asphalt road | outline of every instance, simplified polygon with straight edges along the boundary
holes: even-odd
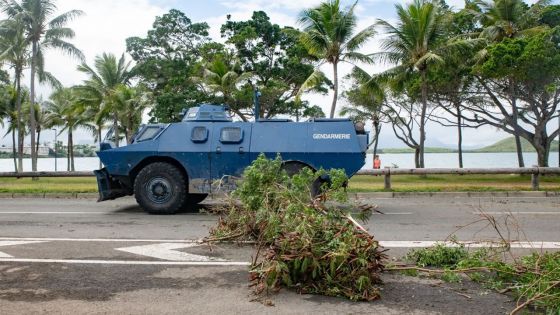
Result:
[[[146,214],[130,199],[99,203],[92,200],[40,199],[0,199],[0,309],[2,314],[59,313],[140,313],[149,314],[172,313],[247,313],[251,314],[272,313],[330,313],[429,314],[434,313],[459,314],[468,309],[470,314],[501,314],[511,309],[514,304],[509,298],[467,283],[460,285],[442,283],[436,280],[412,278],[389,274],[384,276],[383,299],[370,303],[353,303],[341,299],[312,296],[300,296],[287,290],[270,297],[274,307],[251,301],[253,297],[247,285],[247,265],[255,251],[251,246],[223,245],[215,247],[201,246],[192,242],[207,235],[209,229],[217,220],[216,216],[203,213],[182,213],[172,216],[155,216]],[[358,203],[377,204],[379,211],[364,226],[389,248],[389,255],[399,257],[411,247],[420,246],[427,241],[443,241],[453,234],[461,241],[488,241],[497,239],[496,232],[487,227],[487,220],[481,220],[481,211],[494,217],[502,225],[508,212],[513,215],[516,226],[510,225],[508,237],[515,241],[530,241],[535,250],[560,248],[560,198],[418,198],[359,200]]]

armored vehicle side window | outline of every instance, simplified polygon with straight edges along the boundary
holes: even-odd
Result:
[[[136,141],[141,142],[139,141],[144,141],[152,139],[161,131],[161,127],[157,126],[153,126],[155,127],[147,127],[138,137]]]
[[[241,128],[237,127],[226,127],[221,130],[220,141],[223,143],[240,143],[242,140],[242,132]]]
[[[207,141],[208,137],[208,130],[206,127],[200,126],[199,127],[195,127],[192,129],[191,140],[196,143],[202,143]]]

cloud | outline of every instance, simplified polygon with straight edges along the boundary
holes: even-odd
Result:
[[[87,63],[92,64],[95,56],[104,52],[112,53],[118,56],[125,52],[126,48],[125,39],[132,36],[145,36],[147,31],[151,26],[156,16],[164,13],[167,9],[152,4],[147,0],[130,0],[124,1],[102,0],[93,1],[85,0],[62,0],[58,3],[58,12],[62,13],[74,9],[84,10],[85,15],[78,18],[68,24],[75,32],[76,36],[71,42],[85,54]],[[66,86],[78,84],[85,78],[75,69],[80,62],[54,50],[46,52],[46,69],[51,72]],[[48,97],[49,87],[41,87],[39,91],[44,93],[44,97]]]

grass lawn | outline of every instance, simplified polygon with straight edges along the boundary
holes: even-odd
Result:
[[[522,175],[432,175],[427,177],[423,177],[410,175],[391,176],[392,187],[393,191],[406,192],[436,192],[440,191],[444,192],[463,191],[531,191],[531,176]],[[384,176],[355,176],[350,180],[349,187],[350,192],[363,192],[384,191]],[[540,189],[548,191],[560,191],[560,176],[544,176],[540,178]]]
[[[0,193],[97,193],[97,188],[96,179],[93,177],[88,177],[86,178],[41,178],[35,181],[30,178],[24,178],[20,179],[12,178],[0,178]]]
[[[509,175],[436,175],[423,178],[419,176],[401,175],[403,176],[392,176],[392,186],[394,191],[410,192],[465,191],[531,191],[531,176]],[[29,178],[20,179],[10,178],[0,178],[0,193],[97,193],[97,186],[95,178],[44,178],[34,181]],[[355,176],[349,182],[349,192],[369,192],[384,191],[384,176]],[[560,191],[560,176],[540,177],[541,190],[554,191]]]

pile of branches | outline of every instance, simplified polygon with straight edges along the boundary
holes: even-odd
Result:
[[[299,293],[309,293],[345,297],[352,300],[370,301],[380,297],[380,274],[383,270],[385,256],[377,241],[359,225],[350,214],[341,209],[340,205],[347,202],[347,195],[344,188],[348,180],[343,170],[320,171],[314,172],[306,168],[291,177],[283,170],[283,162],[279,157],[272,161],[261,156],[245,171],[243,184],[234,192],[233,197],[241,202],[231,202],[219,221],[218,225],[211,230],[212,239],[219,240],[235,238],[256,240],[258,248],[251,267],[250,280],[257,294],[264,294],[284,287],[296,289]],[[318,178],[328,178],[328,183],[322,184],[321,193],[318,197],[312,197],[311,186]],[[366,220],[372,210],[368,208],[361,208],[356,219]]]

